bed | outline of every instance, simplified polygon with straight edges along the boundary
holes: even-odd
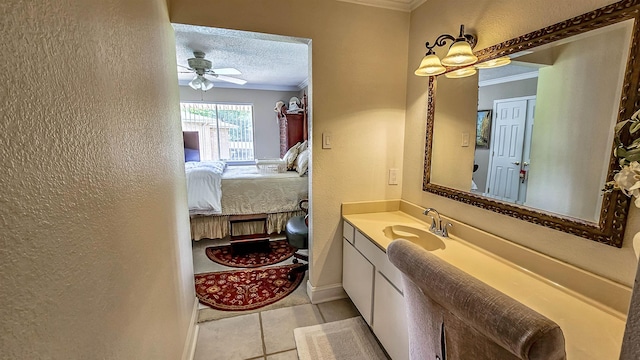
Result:
[[[205,238],[223,238],[229,234],[229,215],[267,214],[267,229],[269,233],[278,233],[284,230],[287,220],[292,217],[304,214],[298,207],[299,200],[308,197],[308,176],[301,176],[295,171],[288,171],[283,173],[259,171],[255,166],[226,166],[221,162],[187,162],[185,166],[187,177],[187,187],[192,239],[197,240]],[[234,227],[234,235],[248,234],[261,232],[264,224],[260,222],[247,222]]]

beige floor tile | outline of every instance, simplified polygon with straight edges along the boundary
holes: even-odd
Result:
[[[267,311],[261,313],[263,330],[263,336],[267,354],[271,354],[277,352],[295,349],[295,342],[293,332],[294,328],[316,325],[322,323],[322,318],[316,306],[308,304],[291,307]]]
[[[349,298],[327,302],[318,304],[317,305],[323,317],[326,322],[330,322],[342,320],[349,318],[355,317],[360,315],[356,308]]]
[[[211,261],[206,255],[205,249],[208,247],[213,247],[217,246],[228,245],[229,243],[228,239],[217,239],[213,240],[209,239],[203,239],[201,240],[192,242],[194,272],[195,274],[202,273],[231,270],[232,268]]]
[[[299,359],[296,350],[293,350],[285,352],[267,356],[266,360],[297,360]]]
[[[261,332],[258,314],[250,314],[231,318],[213,321],[199,324],[199,331],[194,360],[211,360],[215,359],[236,360],[240,360],[258,357],[264,354],[262,345]]]

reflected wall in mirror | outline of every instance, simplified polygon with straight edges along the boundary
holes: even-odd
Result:
[[[480,69],[478,75],[464,79],[430,78],[425,163],[424,190],[535,223],[615,246],[621,246],[629,200],[618,192],[603,195],[601,189],[612,177],[617,165],[611,154],[614,124],[629,117],[637,107],[638,72],[636,68],[638,31],[637,18],[639,6],[630,1],[624,1],[476,52],[481,62],[509,55],[512,65],[493,69]],[[492,115],[487,144],[464,141],[469,138],[476,139],[479,131],[478,118],[480,111],[489,111]]]

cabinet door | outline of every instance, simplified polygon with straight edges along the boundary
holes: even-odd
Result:
[[[373,294],[374,268],[372,264],[362,255],[345,239],[343,239],[343,287],[350,298],[359,311],[366,322],[371,325],[372,316]]]
[[[408,331],[406,316],[406,308],[402,294],[380,273],[376,271],[375,275],[374,316],[373,331],[387,352],[393,360],[405,360],[409,359]]]
[[[303,114],[287,114],[287,144],[289,148],[299,142],[302,142],[304,137],[303,132]]]

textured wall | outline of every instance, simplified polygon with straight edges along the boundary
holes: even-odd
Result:
[[[280,152],[279,128],[274,109],[276,101],[281,100],[288,104],[289,99],[294,96],[298,96],[298,91],[275,91],[243,89],[235,89],[215,87],[207,92],[203,92],[199,90],[194,90],[187,86],[180,86],[180,101],[232,102],[249,103],[253,104],[254,120],[255,159],[270,159],[279,158]]]
[[[179,359],[182,353],[194,301],[193,281],[180,126],[173,34],[164,0],[76,0],[38,1],[5,0],[0,5],[2,16],[0,76],[0,221],[2,232],[0,239],[0,359]]]
[[[173,0],[170,17],[173,22],[286,35],[312,39],[312,76],[310,80],[312,141],[311,197],[312,205],[312,266],[310,279],[313,287],[340,283],[342,263],[340,204],[346,201],[391,199],[400,197],[400,186],[387,186],[387,172],[389,168],[402,168],[402,147],[404,126],[408,28],[410,14],[335,1],[297,0],[223,0],[217,1]],[[321,150],[322,132],[332,133],[332,150]]]
[[[460,0],[453,7],[447,0],[430,0],[412,13],[409,46],[405,140],[404,144],[403,191],[402,198],[425,207],[432,206],[444,213],[466,223],[560,259],[627,285],[633,284],[637,261],[631,249],[631,238],[640,228],[638,210],[632,207],[622,250],[612,247],[486,211],[421,191],[424,155],[426,90],[427,79],[412,75],[424,53],[424,41],[433,41],[438,34],[456,32],[462,22],[468,31],[476,33],[479,37],[478,50],[614,2],[610,0],[592,0],[570,1],[541,0],[528,2],[504,0]]]

